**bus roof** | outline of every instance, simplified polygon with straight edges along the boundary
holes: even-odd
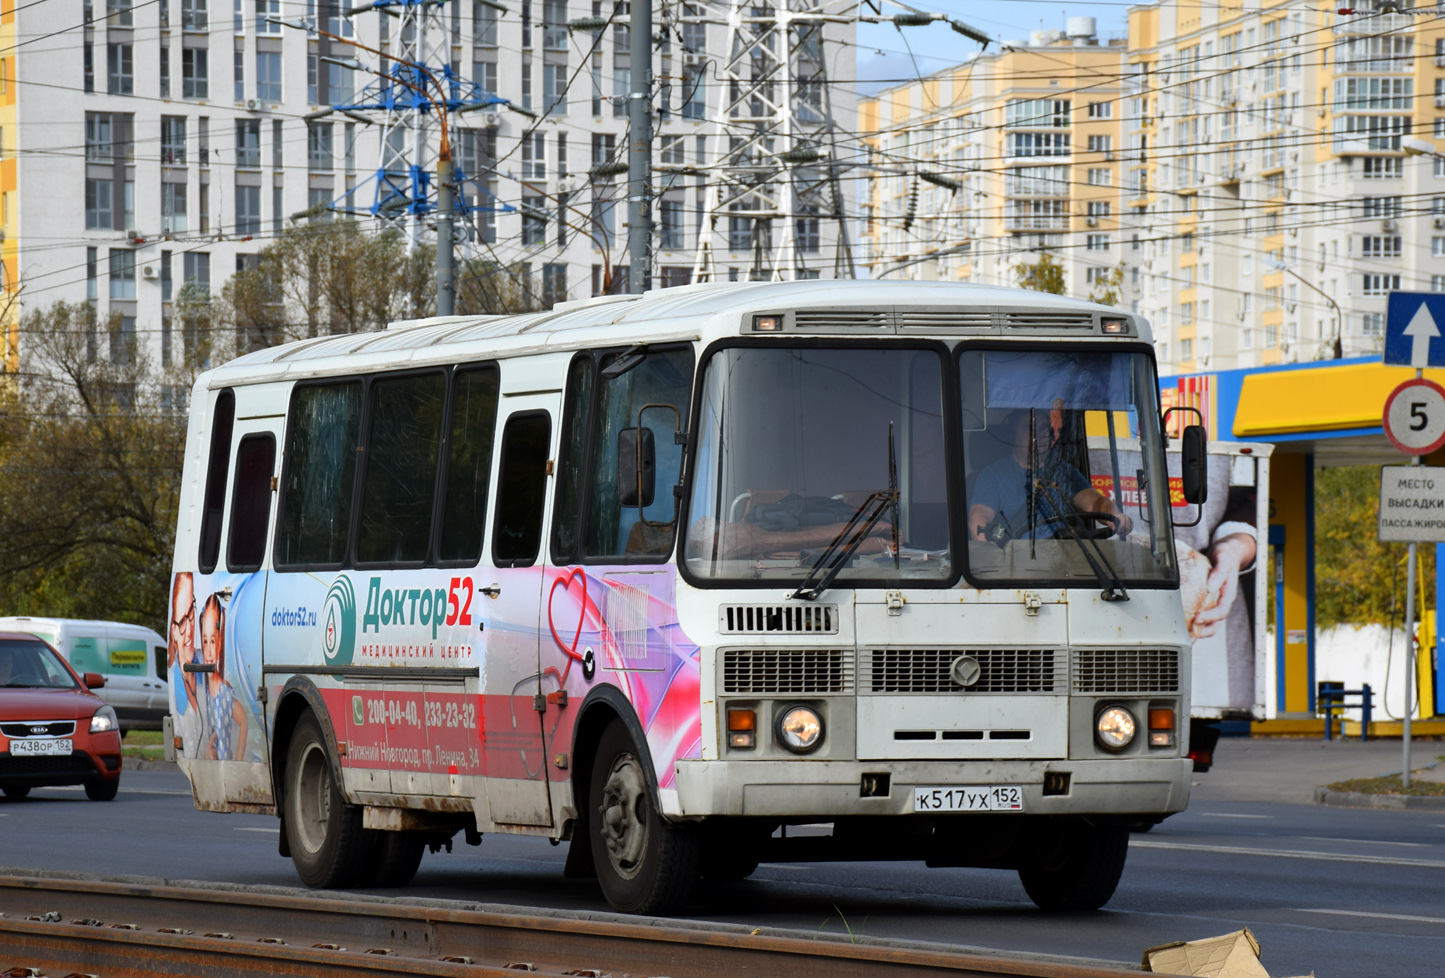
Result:
[[[1082,339],[1099,336],[1103,317],[1130,321],[1129,335],[1150,341],[1146,322],[1117,309],[1046,293],[968,283],[856,280],[808,280],[792,282],[709,283],[559,303],[549,311],[510,316],[459,316],[399,322],[382,331],[318,337],[251,352],[207,373],[202,385],[208,387],[440,363],[481,356],[513,356],[608,345],[719,338],[739,335],[747,317],[759,314],[789,315],[782,332],[809,335],[1044,335]]]

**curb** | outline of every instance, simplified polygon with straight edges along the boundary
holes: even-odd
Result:
[[[122,771],[169,771],[174,772],[179,771],[178,765],[173,762],[128,757],[123,759],[122,766]]]
[[[1416,796],[1392,794],[1369,794],[1365,793],[1332,791],[1324,787],[1317,787],[1314,792],[1314,801],[1318,804],[1337,807],[1380,809],[1445,811],[1445,796]]]

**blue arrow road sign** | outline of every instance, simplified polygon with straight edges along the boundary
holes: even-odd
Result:
[[[1410,366],[1422,368],[1445,366],[1445,340],[1442,336],[1442,330],[1445,326],[1445,293],[1397,292],[1389,293],[1383,359],[1384,364]]]

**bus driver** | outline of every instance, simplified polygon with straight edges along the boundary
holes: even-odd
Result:
[[[969,541],[988,542],[1001,546],[1013,537],[1051,538],[1102,525],[1112,528],[1114,536],[1127,537],[1132,528],[1132,519],[1090,484],[1077,468],[1060,458],[1055,448],[1058,436],[1053,424],[1053,411],[1045,409],[1017,409],[1004,419],[1004,431],[1013,444],[1010,452],[980,472],[973,487],[968,514]],[[1099,520],[1079,515],[1086,513],[1103,514]]]

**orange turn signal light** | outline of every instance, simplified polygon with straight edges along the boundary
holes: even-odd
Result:
[[[751,709],[728,709],[728,731],[756,731],[756,712]]]
[[[1173,730],[1175,723],[1175,711],[1171,708],[1149,708],[1148,713],[1148,729],[1152,731],[1157,730]]]

